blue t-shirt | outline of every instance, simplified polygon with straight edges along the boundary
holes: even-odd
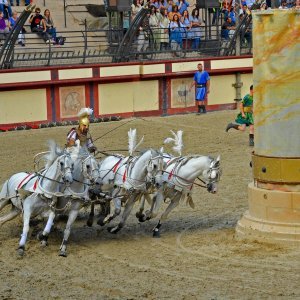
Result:
[[[211,79],[210,78],[208,72],[204,71],[200,72],[201,71],[197,71],[194,75],[194,81],[198,82],[196,83],[199,84],[206,84],[207,81]]]

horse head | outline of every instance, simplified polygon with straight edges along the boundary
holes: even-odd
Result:
[[[73,182],[73,177],[74,163],[72,159],[70,154],[68,152],[64,151],[62,155],[58,156],[57,160],[57,164],[60,174],[61,177],[64,184],[69,185]]]
[[[154,185],[159,188],[162,184],[162,177],[165,166],[165,163],[163,159],[163,154],[161,150],[163,150],[163,147],[162,149],[158,151],[151,149],[151,157],[147,165],[147,175],[146,179],[148,188],[152,185],[156,184]]]
[[[216,159],[212,159],[211,163],[210,164],[209,169],[203,171],[203,176],[206,182],[207,191],[211,193],[216,193],[217,191],[217,185],[220,179],[222,172],[220,166],[220,157],[219,155]]]
[[[56,176],[62,177],[63,183],[68,185],[72,183],[73,181],[73,177],[72,173],[74,168],[74,164],[70,154],[65,148],[65,150],[61,150],[53,140],[49,140],[51,141],[48,141],[49,147],[49,151],[44,157],[46,161],[45,168],[48,172],[47,176],[53,179],[51,174],[48,173],[50,172],[56,173]]]
[[[99,185],[103,182],[102,181],[100,177],[99,165],[98,162],[94,156],[87,152],[81,163],[82,167],[82,173],[84,177],[88,179],[91,183],[92,184]]]

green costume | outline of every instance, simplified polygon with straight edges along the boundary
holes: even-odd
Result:
[[[242,117],[242,113],[240,113],[238,114],[236,119],[235,122],[239,124],[246,124],[247,126],[252,125],[254,124],[253,113],[253,96],[252,96],[248,94],[243,98],[242,102],[244,108],[245,118]]]

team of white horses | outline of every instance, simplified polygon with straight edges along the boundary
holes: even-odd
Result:
[[[67,243],[72,225],[75,221],[81,208],[91,204],[91,211],[87,224],[92,227],[94,212],[94,205],[99,203],[101,208],[98,224],[104,226],[120,214],[120,221],[114,226],[108,228],[109,232],[116,233],[123,227],[135,203],[140,201],[140,206],[136,216],[140,222],[152,219],[158,215],[159,209],[166,199],[170,199],[169,204],[161,215],[157,224],[153,230],[153,237],[159,237],[161,224],[172,210],[184,199],[193,207],[192,193],[194,185],[205,187],[207,191],[213,193],[217,193],[217,184],[221,177],[220,156],[215,159],[208,156],[194,155],[182,156],[182,131],[172,132],[174,137],[166,139],[165,143],[174,142],[173,150],[179,155],[173,156],[160,150],[148,149],[135,156],[134,153],[143,140],[136,142],[136,129],[128,131],[128,141],[129,156],[117,155],[109,155],[99,161],[84,148],[78,145],[62,150],[53,142],[50,142],[50,148],[48,152],[38,154],[35,158],[35,173],[20,172],[13,175],[4,183],[0,195],[0,211],[7,205],[11,204],[12,208],[10,212],[0,217],[0,226],[19,215],[23,213],[23,231],[19,242],[18,253],[20,257],[24,255],[30,219],[38,215],[44,216],[48,218],[45,229],[37,235],[43,246],[47,245],[48,236],[54,223],[55,216],[60,214],[69,215],[59,253],[60,256],[67,256]],[[146,200],[149,204],[149,209],[145,212],[144,207]],[[44,158],[45,162],[44,167],[40,169],[39,165]],[[194,182],[198,178],[202,184]]]

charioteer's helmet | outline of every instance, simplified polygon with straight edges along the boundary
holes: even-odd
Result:
[[[79,119],[79,127],[82,132],[86,130],[87,132],[90,122],[89,117],[92,115],[93,111],[91,108],[83,108],[79,111],[78,115]]]

